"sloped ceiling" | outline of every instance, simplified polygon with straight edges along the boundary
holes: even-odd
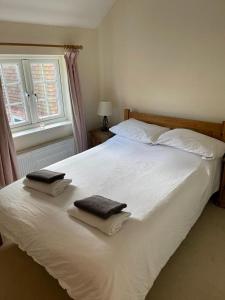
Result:
[[[88,28],[96,28],[104,17],[108,12],[111,8],[116,0],[0,0],[0,21],[7,21],[31,23],[44,24],[51,25],[70,26],[74,26]]]

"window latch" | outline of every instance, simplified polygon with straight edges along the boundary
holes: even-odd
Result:
[[[35,93],[33,93],[34,98],[35,96],[35,101],[38,102],[38,95]]]

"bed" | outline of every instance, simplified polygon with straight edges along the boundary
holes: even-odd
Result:
[[[52,170],[66,172],[68,178],[73,178],[73,186],[69,187],[62,196],[54,198],[34,191],[30,192],[23,189],[22,180],[13,183],[0,191],[0,232],[14,242],[38,263],[45,267],[48,272],[59,281],[60,284],[74,300],[143,300],[154,282],[160,271],[188,233],[200,215],[211,195],[219,189],[221,159],[205,160],[196,155],[172,148],[158,145],[154,146],[139,143],[116,136],[98,146],[53,165],[48,168]],[[132,216],[115,236],[109,237],[95,229],[71,218],[67,214],[67,208],[76,200],[93,194],[100,194],[104,196],[127,204]],[[131,112],[125,109],[125,119],[132,118],[169,127],[186,127],[223,140],[225,131],[222,124],[161,117]]]

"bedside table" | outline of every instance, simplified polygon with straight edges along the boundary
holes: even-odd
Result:
[[[220,185],[219,200],[218,202],[219,206],[225,208],[225,157],[224,155],[222,162],[222,166],[221,181]]]
[[[98,145],[104,142],[113,136],[113,135],[114,134],[109,131],[103,131],[100,129],[94,129],[89,132],[90,138],[91,147],[97,146]]]

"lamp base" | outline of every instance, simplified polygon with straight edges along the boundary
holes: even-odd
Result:
[[[104,131],[109,131],[109,122],[107,116],[104,116],[103,119],[102,127],[101,130]]]

